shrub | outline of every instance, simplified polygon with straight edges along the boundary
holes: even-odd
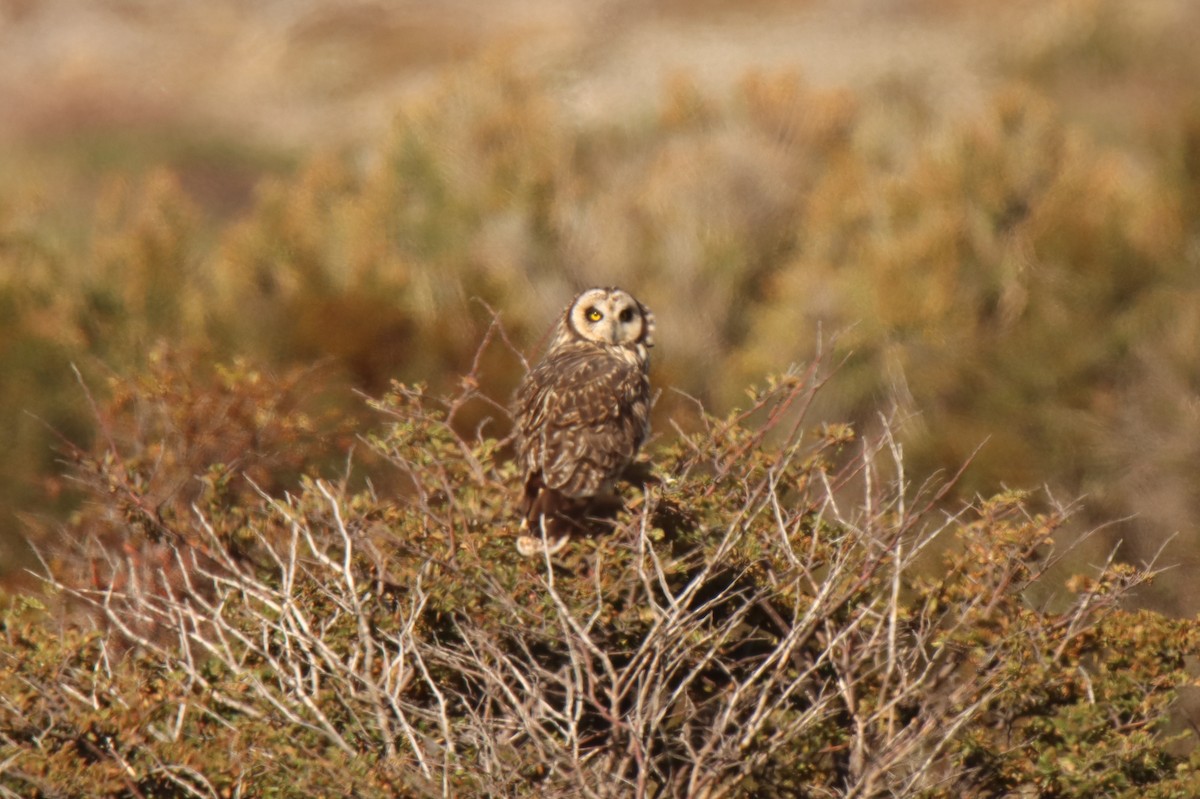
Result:
[[[1055,570],[1064,552],[1052,539],[1069,512],[1033,513],[1022,494],[1010,491],[948,512],[943,505],[953,481],[914,480],[892,433],[861,440],[845,425],[808,429],[803,416],[826,377],[815,367],[756,388],[749,409],[721,417],[703,415],[701,429],[653,451],[653,480],[626,492],[627,506],[608,528],[600,526],[556,557],[520,558],[513,547],[515,474],[489,424],[462,435],[458,419],[504,412],[469,377],[454,396],[400,383],[374,405],[386,421],[366,438],[378,477],[401,477],[393,491],[317,478],[314,466],[300,480],[212,481],[184,507],[139,524],[156,480],[201,453],[182,436],[120,436],[77,464],[79,477],[95,490],[65,540],[109,557],[100,579],[58,566],[50,577],[50,603],[63,608],[54,624],[33,599],[14,601],[3,617],[0,662],[0,791],[9,796],[63,797],[392,796],[1185,796],[1200,788],[1192,761],[1162,727],[1200,643],[1194,623],[1123,609],[1123,599],[1155,571],[1109,563],[1063,582]],[[216,425],[208,439],[238,441],[246,419],[271,420],[270,446],[286,453],[296,425],[242,368],[216,392],[228,390],[245,413],[199,415]],[[153,378],[162,419],[190,418],[212,383],[165,370]],[[135,405],[118,403],[101,414],[115,430],[140,418]],[[149,571],[129,555],[155,540],[163,568]],[[235,474],[215,459],[201,474]],[[118,547],[96,530],[117,531]]]

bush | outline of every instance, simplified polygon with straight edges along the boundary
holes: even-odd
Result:
[[[1123,607],[1130,590],[1152,578],[1155,570],[1110,563],[1063,581],[1057,569],[1064,552],[1052,539],[1069,512],[1034,513],[1020,493],[1008,492],[946,512],[944,503],[953,481],[913,480],[891,432],[862,440],[846,425],[808,429],[803,416],[826,377],[817,366],[754,389],[750,408],[720,418],[703,414],[700,429],[652,452],[653,480],[626,492],[627,505],[610,527],[576,539],[560,556],[523,559],[514,551],[516,475],[494,430],[504,409],[481,393],[474,375],[449,397],[399,383],[374,406],[386,422],[366,440],[371,480],[330,482],[295,443],[301,417],[280,410],[277,391],[248,366],[205,373],[165,355],[155,376],[136,393],[157,406],[118,400],[100,411],[112,436],[75,466],[92,497],[67,530],[49,581],[51,613],[30,598],[11,601],[0,628],[0,793],[24,797],[435,796],[1189,796],[1200,788],[1185,742],[1164,734],[1164,723],[1200,644],[1195,624]],[[249,428],[265,433],[253,448],[207,449],[185,435],[129,436],[149,419],[171,420],[174,431],[208,420],[204,441],[240,442]],[[154,488],[180,474],[201,474],[200,490],[164,503]],[[212,413],[216,396],[235,403],[238,413]],[[236,470],[229,460],[241,450],[258,454]],[[464,435],[459,421],[496,416]],[[151,569],[140,556],[152,546],[160,561]]]

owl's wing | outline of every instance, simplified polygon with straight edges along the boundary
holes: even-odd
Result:
[[[568,348],[547,358],[529,374],[518,393],[519,455],[527,480],[538,475],[542,484],[567,496],[580,497],[594,495],[619,474],[637,452],[646,435],[649,410],[649,386],[644,372],[633,363],[594,349],[576,350]]]

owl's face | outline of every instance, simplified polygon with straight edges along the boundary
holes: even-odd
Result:
[[[653,315],[628,292],[615,288],[593,288],[583,292],[574,301],[567,311],[567,324],[578,337],[605,345],[631,347],[653,347]]]

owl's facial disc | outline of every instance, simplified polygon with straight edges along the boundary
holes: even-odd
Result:
[[[613,344],[634,344],[641,336],[643,323],[640,312],[633,298],[623,292],[617,292],[609,297],[610,316],[614,321],[611,332]]]
[[[598,288],[586,291],[578,297],[570,312],[570,321],[576,332],[585,339],[614,346],[633,345],[643,337],[645,325],[641,307],[633,297],[623,290]]]

